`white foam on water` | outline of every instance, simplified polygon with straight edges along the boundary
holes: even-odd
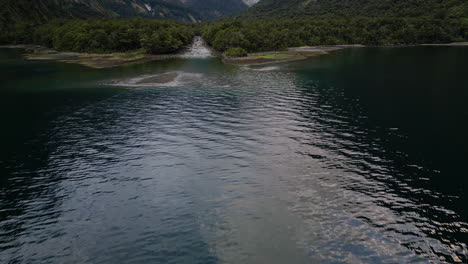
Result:
[[[250,7],[251,6],[259,2],[261,0],[242,0],[246,5]]]
[[[271,71],[278,70],[281,68],[278,66],[268,66],[270,67],[254,68],[249,68],[255,71]]]
[[[180,57],[185,58],[206,58],[213,57],[213,55],[211,51],[208,47],[206,43],[200,36],[196,36],[193,41],[191,45],[186,52],[181,54]]]
[[[117,80],[109,84],[115,86],[132,87],[174,87],[182,85],[185,83],[201,80],[203,75],[198,73],[192,73],[177,71],[173,72],[167,72],[158,74],[148,75],[144,75],[129,79],[125,80]],[[165,74],[169,74],[172,73],[178,73],[175,79],[169,82],[165,83],[138,83],[145,79],[159,76]]]

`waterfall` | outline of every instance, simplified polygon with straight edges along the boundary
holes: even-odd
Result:
[[[193,41],[189,48],[188,46],[187,51],[181,54],[180,57],[185,58],[203,58],[212,57],[213,55],[211,51],[208,47],[204,40],[199,36],[196,36]]]

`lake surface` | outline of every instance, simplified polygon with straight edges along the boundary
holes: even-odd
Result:
[[[49,61],[24,61],[19,50],[0,50],[0,263],[348,263],[468,263],[468,47],[408,47],[404,48],[359,48],[336,51],[329,55],[292,63],[254,67],[225,66],[215,57],[198,58],[194,56],[103,70]],[[137,86],[128,81],[142,76],[173,71],[180,73],[178,80],[165,85]]]

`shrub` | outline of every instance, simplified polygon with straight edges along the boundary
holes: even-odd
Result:
[[[230,57],[242,57],[247,56],[247,51],[242,48],[238,47],[229,47],[224,53],[225,56]]]

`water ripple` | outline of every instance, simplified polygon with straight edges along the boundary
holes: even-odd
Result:
[[[461,263],[468,261],[467,237],[468,225],[466,214],[455,206],[464,198],[460,192],[451,193],[431,186],[432,182],[441,172],[429,166],[398,145],[407,143],[410,136],[400,129],[377,125],[370,120],[370,115],[359,101],[331,84],[303,77],[300,72],[277,66],[256,69],[242,68],[229,72],[193,74],[172,88],[157,86],[125,88],[117,94],[50,119],[47,128],[30,140],[22,143],[28,152],[12,152],[8,159],[0,160],[9,176],[1,184],[0,201],[0,259],[3,263],[113,263],[117,262],[140,263],[351,263]]]

